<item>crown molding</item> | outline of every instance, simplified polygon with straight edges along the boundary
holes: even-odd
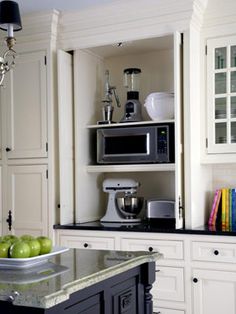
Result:
[[[79,48],[84,48],[88,47],[133,39],[138,39],[159,36],[172,33],[177,30],[182,31],[188,28],[192,16],[193,8],[193,0],[145,0],[121,0],[102,7],[92,8],[78,12],[66,12],[61,14],[59,25],[60,32],[58,37],[59,43],[59,47],[66,50],[71,50]]]
[[[231,26],[229,25],[233,26],[235,31],[236,12],[236,1],[232,0],[226,0],[222,1],[218,0],[209,0],[209,4],[206,10],[204,18],[203,29],[206,30],[211,28],[213,29],[217,28],[220,29],[225,26],[229,28]]]
[[[57,33],[59,17],[59,13],[57,10],[53,10],[49,12],[43,12],[31,14],[26,15],[22,16],[22,24],[23,26],[22,31],[16,33],[17,41],[19,44],[33,42],[39,42],[44,41],[49,42],[52,40],[57,40]]]

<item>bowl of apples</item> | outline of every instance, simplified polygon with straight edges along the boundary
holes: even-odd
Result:
[[[38,265],[45,262],[50,258],[57,254],[63,253],[68,250],[68,248],[60,247],[52,247],[52,241],[48,236],[43,236],[35,237],[31,235],[26,234],[19,237],[12,235],[7,235],[0,237],[0,267],[3,268],[14,269],[18,269]]]

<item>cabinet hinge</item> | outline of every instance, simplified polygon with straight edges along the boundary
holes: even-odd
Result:
[[[179,209],[179,218],[182,218],[183,216],[183,208],[182,203],[181,196],[179,196],[179,205],[178,203],[179,207],[178,205]]]
[[[206,138],[206,148],[208,148],[208,138]]]
[[[48,170],[46,170],[46,179],[48,179]]]
[[[205,47],[205,55],[207,55],[207,44]]]
[[[48,152],[48,142],[46,142],[46,152]]]
[[[45,55],[44,60],[46,66],[47,64],[47,57]]]

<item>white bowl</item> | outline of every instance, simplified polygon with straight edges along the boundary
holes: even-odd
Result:
[[[144,105],[150,118],[156,121],[160,120],[173,119],[174,117],[174,93],[160,92],[158,93],[152,93],[148,95],[145,101]]]

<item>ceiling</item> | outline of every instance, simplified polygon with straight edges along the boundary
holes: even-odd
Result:
[[[42,11],[48,11],[54,9],[56,9],[60,11],[65,11],[80,10],[88,8],[106,4],[113,2],[119,1],[121,0],[15,0],[19,5],[21,15]]]

